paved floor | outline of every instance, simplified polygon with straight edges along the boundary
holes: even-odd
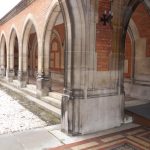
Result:
[[[63,144],[49,132],[51,130],[50,127],[46,127],[48,128],[43,128],[28,130],[29,131],[11,133],[11,134],[0,135],[0,150],[43,150],[49,148],[59,146]],[[54,126],[53,129],[55,128]],[[56,127],[57,129],[57,126]]]
[[[137,128],[130,129],[115,133],[101,136],[93,138],[87,140],[83,140],[83,141],[70,144],[65,144],[65,145],[54,148],[50,148],[49,150],[150,150],[150,129],[145,127],[135,127]]]
[[[38,129],[34,129],[22,132],[0,135],[0,150],[49,150],[55,148],[55,150],[57,150],[59,146],[66,146],[66,145],[74,143],[83,142],[86,140],[92,139],[96,137],[103,136],[108,134],[112,134],[123,130],[127,130],[128,129],[137,127],[139,125],[133,124],[128,124],[121,126],[121,127],[108,130],[94,134],[89,135],[79,136],[74,137],[68,136],[60,131],[60,125],[51,126],[47,127],[40,128]],[[79,149],[78,148],[74,150],[81,150],[81,148]],[[63,149],[64,149],[64,147],[60,148]]]

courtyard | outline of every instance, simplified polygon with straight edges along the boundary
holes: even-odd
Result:
[[[32,129],[49,126],[52,125],[59,123],[59,119],[56,118],[49,113],[42,109],[38,106],[32,102],[28,101],[26,98],[11,91],[5,88],[1,87],[0,88],[0,134],[5,134],[23,131],[27,130]]]

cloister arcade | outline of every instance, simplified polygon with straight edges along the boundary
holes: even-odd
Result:
[[[150,79],[150,30],[147,30],[150,26],[149,12],[150,4],[149,0],[117,0],[111,1],[111,8],[109,0],[37,0],[27,1],[23,0],[16,7],[17,12],[11,12],[15,15],[8,14],[1,19],[0,28],[0,77],[9,83],[15,82],[18,88],[26,87],[29,83],[36,87],[36,97],[47,96],[49,92],[54,92],[62,93],[61,116],[62,131],[73,134],[85,134],[107,129],[114,127],[119,126],[123,123],[124,115],[124,102],[128,96],[147,99],[149,97]],[[105,10],[111,9],[113,13],[113,18],[111,23],[105,26],[99,20]],[[22,10],[21,3],[24,7]],[[139,94],[135,93],[140,90]]]

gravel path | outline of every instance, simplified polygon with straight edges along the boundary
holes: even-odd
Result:
[[[8,133],[17,131],[21,131],[34,128],[46,126],[48,125],[47,122],[44,121],[38,117],[38,116],[31,112],[27,109],[21,105],[19,103],[20,100],[18,100],[7,94],[7,92],[0,90],[0,134]]]

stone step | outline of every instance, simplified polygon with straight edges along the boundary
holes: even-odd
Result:
[[[61,109],[57,108],[56,107],[49,104],[48,103],[41,100],[38,100],[40,101],[36,103],[43,108],[45,110],[46,110],[57,117],[60,118],[61,114]]]
[[[47,96],[40,98],[45,102],[59,109],[61,109],[61,100],[58,100],[54,98]]]
[[[140,105],[150,103],[150,100],[131,100],[129,101],[125,101],[125,107],[128,107]]]
[[[15,92],[18,93],[18,94],[23,96],[27,98],[27,100],[31,101],[35,103],[48,112],[49,112],[55,116],[59,118],[60,118],[61,114],[61,109],[55,107],[51,105],[46,102],[45,102],[42,100],[35,97],[37,96],[31,96],[36,94],[36,91],[26,88],[23,88],[19,89],[21,88],[16,88],[14,85],[6,83],[7,82],[0,81],[0,84],[5,87],[6,87]]]
[[[17,80],[13,80],[12,85],[18,88],[20,87],[20,82]]]
[[[36,89],[31,89],[27,87],[23,88],[21,88],[23,91],[32,96],[36,97]]]
[[[49,92],[49,97],[52,97],[53,98],[61,101],[63,94],[61,93],[53,92]]]
[[[36,85],[31,84],[27,84],[26,86],[28,89],[36,91]]]

